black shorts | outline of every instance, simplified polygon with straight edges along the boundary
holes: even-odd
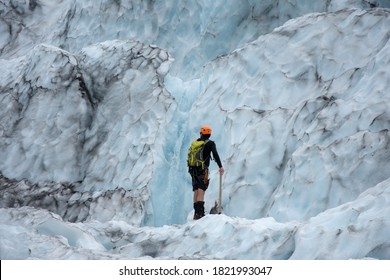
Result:
[[[190,167],[189,172],[192,178],[192,182],[193,190],[194,191],[198,189],[202,189],[202,190],[206,191],[209,185],[208,168],[203,169],[201,168],[194,167]]]

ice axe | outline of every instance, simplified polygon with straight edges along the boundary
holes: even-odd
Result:
[[[221,214],[222,212],[222,175],[220,172],[219,189],[219,196],[218,201],[219,202],[215,201],[215,205],[211,208],[210,213],[211,214]]]

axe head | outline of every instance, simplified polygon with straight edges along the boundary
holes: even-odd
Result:
[[[219,206],[217,201],[215,201],[215,203],[213,207],[211,209],[209,213],[212,214],[221,214],[223,209],[221,206],[221,211],[219,210]]]

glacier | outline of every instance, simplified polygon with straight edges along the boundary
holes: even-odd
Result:
[[[0,259],[383,259],[390,259],[390,161],[389,138],[390,114],[388,96],[390,69],[390,1],[337,0],[321,1],[292,0],[288,1],[168,1],[91,1],[7,0],[0,3],[0,186]],[[192,188],[186,165],[187,148],[203,124],[210,125],[226,172],[223,178],[223,215],[209,215],[198,221],[192,221]],[[206,193],[206,210],[210,209],[218,198],[218,166],[212,162],[209,189]]]

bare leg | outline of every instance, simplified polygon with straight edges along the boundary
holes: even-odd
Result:
[[[194,203],[200,201],[204,201],[205,191],[201,189],[198,189],[194,191],[194,195],[193,200]]]
[[[198,189],[197,192],[196,201],[204,201],[205,191],[201,189]]]

